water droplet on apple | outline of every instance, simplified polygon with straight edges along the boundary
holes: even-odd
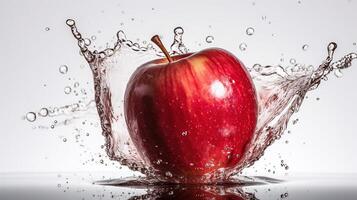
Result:
[[[207,168],[210,168],[215,166],[212,162],[211,160],[210,162],[205,164],[206,169]]]
[[[246,34],[250,36],[254,34],[255,30],[254,28],[250,27],[249,26],[246,30]]]
[[[160,159],[158,159],[156,163],[157,165],[158,163],[158,165],[162,163],[162,160]]]
[[[67,86],[64,88],[64,93],[66,94],[70,94],[72,90],[71,87]]]
[[[303,52],[304,51],[308,50],[309,46],[310,45],[304,44],[302,47]]]
[[[245,51],[247,48],[247,44],[246,43],[242,43],[239,45],[239,49],[242,51]]]
[[[41,108],[38,114],[43,117],[46,117],[47,116],[49,112],[47,108]]]
[[[34,122],[36,119],[36,114],[33,112],[28,112],[25,117],[26,117],[27,121],[32,122]]]
[[[181,134],[183,135],[181,136],[187,136],[188,134],[188,132],[187,131],[183,131]]]
[[[168,170],[165,174],[165,176],[170,177],[172,177],[173,176],[171,172],[169,171]]]
[[[59,68],[59,72],[62,74],[66,74],[68,72],[68,68],[67,65],[61,65]]]
[[[212,43],[214,41],[214,37],[212,36],[207,36],[206,39],[207,44],[208,43]]]

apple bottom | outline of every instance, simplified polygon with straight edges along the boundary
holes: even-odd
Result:
[[[150,110],[150,106],[147,106],[141,114],[151,116],[150,121],[147,119],[150,117],[137,118],[138,122],[141,126],[132,137],[136,146],[140,151],[141,157],[151,166],[155,169],[157,174],[166,179],[177,179],[181,182],[208,182],[204,179],[211,173],[215,173],[220,169],[230,169],[239,165],[242,159],[251,138],[251,134],[252,130],[247,126],[235,123],[236,119],[232,116],[231,119],[229,116],[235,113],[216,113],[219,117],[213,121],[206,119],[192,124],[180,123],[175,123],[175,127],[168,125],[161,125],[167,120],[152,116],[156,116]],[[164,131],[160,131],[160,126],[166,127]],[[197,117],[203,119],[199,113]],[[233,121],[228,124],[229,118]],[[188,129],[183,127],[192,127]],[[202,123],[203,122],[208,122],[208,124]]]

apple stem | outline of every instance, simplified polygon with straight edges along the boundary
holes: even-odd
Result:
[[[151,39],[151,41],[157,45],[162,51],[165,55],[167,59],[169,62],[170,64],[173,60],[170,55],[169,53],[164,46],[158,35],[154,35]]]

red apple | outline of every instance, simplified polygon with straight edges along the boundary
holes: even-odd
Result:
[[[235,193],[231,192],[227,192],[223,190],[226,188],[218,187],[212,187],[214,188],[206,187],[207,188],[190,186],[188,187],[177,187],[169,188],[165,191],[160,193],[159,194],[157,199],[164,200],[243,200],[245,199],[243,194],[239,193],[239,191]]]
[[[221,168],[233,168],[239,164],[253,136],[257,120],[257,103],[254,85],[243,64],[233,55],[225,50],[216,48],[207,49],[196,53],[190,53],[171,57],[163,46],[158,36],[154,36],[152,40],[165,52],[166,58],[154,60],[140,66],[133,74],[127,86],[125,94],[125,117],[129,132],[133,142],[144,161],[160,173],[169,176],[180,177],[186,180],[197,178]]]

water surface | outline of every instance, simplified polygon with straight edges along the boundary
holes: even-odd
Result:
[[[176,185],[172,184],[154,185],[146,185],[141,182],[137,184],[132,180],[138,180],[138,177],[130,178],[119,178],[115,172],[78,173],[73,172],[69,173],[0,173],[0,199],[8,200],[19,199],[32,199],[36,200],[47,199],[104,199],[201,199],[205,200],[212,199],[221,200],[230,199],[265,199],[269,200],[284,199],[323,199],[327,200],[338,199],[357,199],[357,175],[339,174],[309,175],[274,177],[240,177],[235,184],[211,185]]]

